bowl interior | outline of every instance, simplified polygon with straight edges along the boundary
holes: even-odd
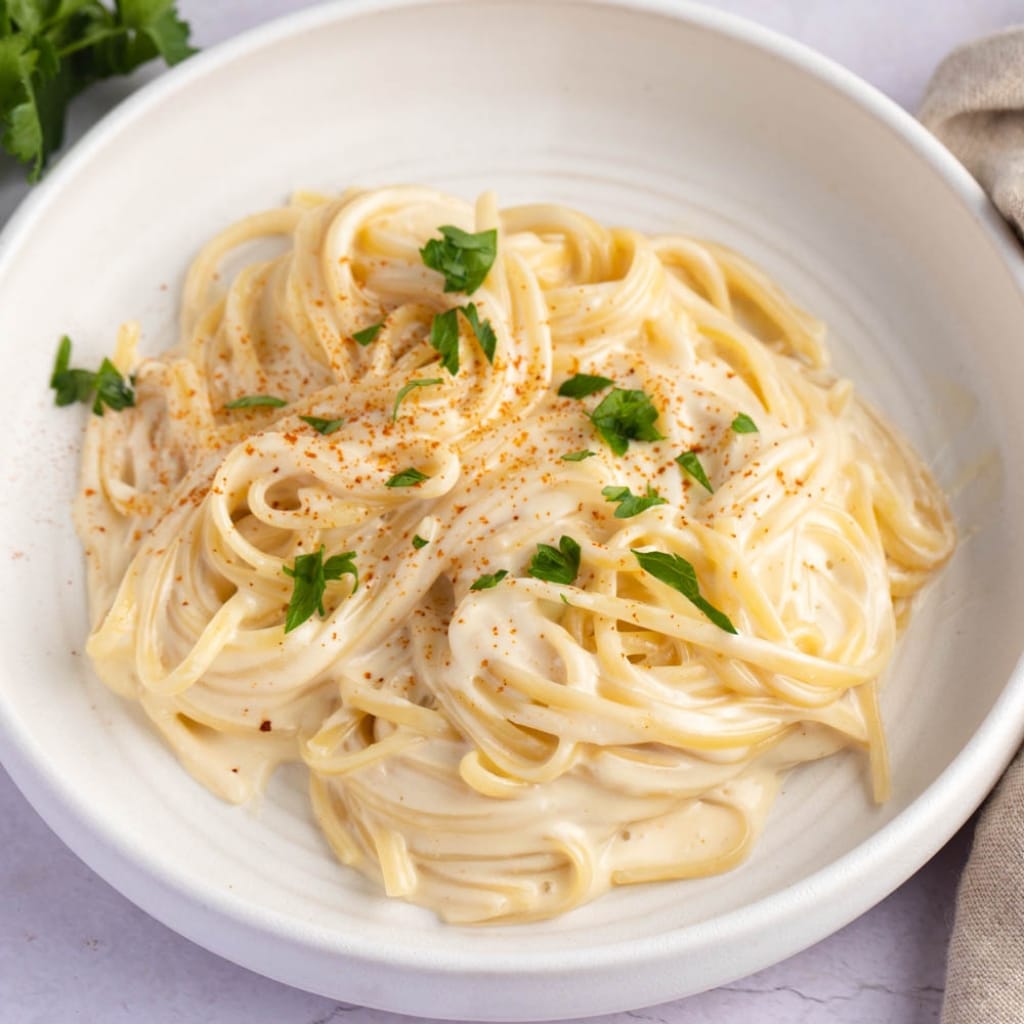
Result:
[[[0,720],[11,770],[61,833],[77,837],[111,881],[192,937],[243,963],[331,995],[420,1014],[509,1017],[508,1006],[487,1008],[473,993],[557,969],[560,982],[520,995],[515,1016],[557,1016],[616,1009],[680,995],[749,971],[820,937],[902,880],[959,825],[1007,755],[1023,702],[987,757],[971,761],[954,792],[933,786],[967,746],[1003,692],[1019,653],[1024,551],[1011,511],[1022,507],[1022,471],[1009,446],[1024,433],[1019,332],[1024,307],[998,242],[971,209],[975,195],[937,170],[925,144],[877,116],[809,57],[790,57],[709,12],[569,2],[497,2],[418,5],[345,4],[203,57],[123,109],[62,166],[9,233],[0,268],[0,329],[9,365],[0,387],[9,425],[0,438],[0,515],[5,539]],[[414,181],[466,195],[492,187],[503,204],[540,199],[574,205],[607,222],[716,238],[748,254],[829,327],[835,362],[912,439],[951,498],[961,539],[955,558],[924,601],[891,669],[883,701],[896,790],[885,807],[871,805],[860,759],[840,757],[791,775],[752,860],[726,877],[620,890],[553,923],[472,931],[441,926],[425,911],[386,901],[333,859],[312,821],[300,768],[282,771],[256,807],[228,808],[193,783],[142,720],[94,679],[81,653],[86,627],[82,561],[69,521],[83,413],[54,409],[46,386],[57,338],[70,332],[82,364],[109,352],[120,320],[139,318],[150,351],[172,342],[183,270],[203,240],[234,218],[276,204],[295,186],[324,189]],[[651,965],[685,940],[695,955],[664,978]],[[583,979],[602,956],[626,967],[604,986]],[[383,964],[372,983],[328,965]],[[946,802],[925,816],[903,813],[923,799]],[[844,885],[840,910],[820,908],[824,894]],[[729,951],[736,925],[751,940],[748,952]],[[385,986],[404,970],[415,983]]]

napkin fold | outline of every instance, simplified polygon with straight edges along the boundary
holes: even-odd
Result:
[[[970,855],[959,886],[954,927],[949,952],[942,1024],[1021,1024],[1024,1020],[1024,750],[1017,757],[981,811]],[[1024,239],[1024,26],[981,39],[954,50],[938,67],[928,86],[918,117],[945,144],[986,190],[997,207]]]

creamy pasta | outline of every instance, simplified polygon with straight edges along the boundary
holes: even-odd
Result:
[[[308,765],[312,810],[335,854],[394,895],[431,908],[451,922],[521,921],[558,915],[619,884],[704,875],[734,867],[750,852],[786,769],[850,746],[866,752],[877,797],[889,784],[877,689],[914,595],[950,554],[955,537],[944,499],[917,456],[827,365],[823,328],[745,259],[713,243],[604,227],[575,210],[544,204],[499,210],[490,194],[472,205],[421,187],[393,187],[328,196],[298,194],[288,206],[250,217],[215,237],[187,273],[177,345],[155,358],[136,356],[137,327],[122,327],[113,363],[134,377],[134,406],[89,419],[75,519],[87,553],[92,629],[87,651],[104,682],[140,705],[197,780],[229,801],[246,801],[282,761]]]

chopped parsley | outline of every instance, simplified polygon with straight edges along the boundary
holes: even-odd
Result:
[[[443,382],[443,378],[431,378],[429,379],[417,379],[407,382],[398,392],[393,407],[392,418],[393,422],[397,420],[399,408],[402,402],[413,389],[441,384]]]
[[[751,418],[751,417],[744,413],[739,413],[732,422],[731,429],[736,433],[742,434],[759,432],[759,429]]]
[[[569,585],[573,583],[579,572],[581,557],[581,546],[571,537],[561,536],[558,548],[545,544],[539,544],[528,568],[528,574],[532,577],[551,582]]]
[[[450,224],[439,227],[443,239],[430,239],[420,251],[421,258],[426,266],[442,274],[445,280],[444,292],[460,292],[471,294],[482,284],[495,260],[497,251],[497,231],[493,229],[477,233],[469,233]]]
[[[726,615],[707,601],[701,594],[693,565],[681,556],[657,551],[642,551],[631,549],[643,570],[674,589],[693,604],[712,622],[728,633],[736,634],[737,630]]]
[[[132,386],[108,358],[104,358],[97,372],[70,367],[72,342],[66,334],[61,339],[49,385],[55,392],[55,404],[60,407],[92,400],[92,413],[103,416],[105,407],[117,411],[135,405],[135,395]]]
[[[688,451],[680,454],[675,460],[685,472],[691,476],[709,492],[713,494],[713,488],[700,461],[696,452]]]
[[[386,487],[407,487],[416,486],[429,479],[429,476],[414,468],[410,467],[392,476],[386,483]]]
[[[428,545],[430,542],[417,534],[412,539],[412,545],[414,549],[419,550]]]
[[[371,344],[377,337],[384,325],[382,321],[378,323],[369,326],[357,332],[352,335],[353,339],[360,345],[365,347]]]
[[[468,588],[472,591],[479,591],[493,588],[508,575],[508,570],[499,570],[495,573],[482,575]]]
[[[254,407],[283,407],[288,404],[286,400],[276,396],[264,394],[256,394],[254,395],[246,395],[225,404],[224,408],[230,410]]]
[[[622,455],[628,450],[629,440],[656,441],[664,438],[654,425],[660,415],[645,391],[621,389],[616,387],[600,403],[590,416],[593,425],[615,454]]]
[[[558,396],[580,399],[601,391],[613,385],[614,381],[608,378],[601,376],[578,373],[562,383],[557,392]]]
[[[315,429],[320,434],[326,436],[334,433],[344,425],[345,419],[329,419],[313,416],[300,416],[299,418]]]
[[[614,515],[615,518],[623,519],[633,517],[652,507],[667,504],[666,500],[648,485],[646,495],[642,496],[632,494],[630,488],[626,486],[609,486],[602,489],[602,495],[609,501],[619,503]]]
[[[496,334],[489,320],[480,320],[476,304],[468,303],[460,308],[468,321],[489,363],[493,364],[497,343]]]
[[[596,456],[597,452],[587,449],[576,451],[560,456],[561,460],[572,462],[579,462],[592,457]]]
[[[318,551],[297,556],[293,567],[283,566],[283,572],[294,580],[293,591],[287,611],[284,632],[288,633],[307,621],[316,610],[322,618],[325,614],[323,599],[327,581],[339,580],[345,575],[351,575],[353,579],[352,594],[358,589],[358,571],[355,564],[355,552],[351,551],[333,556],[324,562],[323,558],[324,548],[322,545]]]
[[[431,345],[441,356],[441,364],[454,377],[460,370],[459,346],[460,336],[459,331],[458,314],[463,312],[489,363],[493,363],[497,342],[496,334],[489,320],[485,319],[481,320],[476,306],[472,302],[460,307],[455,307],[435,316],[432,322],[429,340]]]

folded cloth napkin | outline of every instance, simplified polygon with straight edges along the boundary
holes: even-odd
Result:
[[[1021,1024],[1024,1020],[1024,754],[1022,750],[986,804],[979,819],[970,856],[960,884],[949,956],[942,1024]],[[955,154],[989,194],[995,204],[1024,239],[1024,30],[1021,26],[955,49],[939,66],[929,84],[919,116],[922,122]]]

